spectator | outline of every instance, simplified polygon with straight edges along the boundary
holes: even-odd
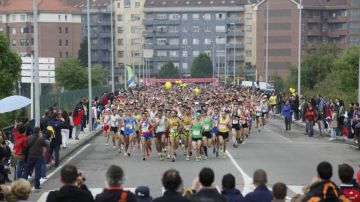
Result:
[[[64,165],[61,170],[61,181],[64,185],[57,191],[51,191],[48,196],[46,202],[80,202],[78,201],[85,202],[93,202],[94,200],[92,195],[90,191],[89,191],[84,183],[85,179],[83,173],[79,172],[78,171],[76,167],[71,165]]]
[[[243,202],[244,200],[244,199],[241,193],[238,189],[235,188],[235,177],[231,174],[227,174],[223,176],[222,181],[222,189],[223,189],[222,193],[225,197],[226,196],[228,202]]]
[[[336,140],[336,138],[338,131],[338,116],[336,106],[335,109],[332,114],[332,117],[330,125],[331,131],[331,138],[328,140],[331,141]]]
[[[292,103],[292,105],[294,113],[295,120],[298,121],[300,118],[299,110],[300,102],[299,97],[300,96],[296,95]]]
[[[136,188],[135,193],[136,198],[137,202],[152,202],[152,197],[150,195],[150,191],[148,187],[144,186],[140,186]]]
[[[325,199],[333,201],[344,201],[342,202],[348,201],[346,196],[342,194],[336,184],[331,181],[331,178],[333,174],[332,167],[330,163],[328,162],[320,162],[317,168],[318,177],[315,179],[313,181],[309,186],[304,189],[304,193],[305,195],[303,201],[313,201],[314,199],[325,200]]]
[[[174,170],[175,169],[171,169],[169,170],[168,170],[164,173],[161,181],[165,191],[162,197],[157,198],[152,202],[166,202],[170,201],[183,202],[189,202],[189,200],[181,195],[178,191],[179,188],[182,184],[182,179],[178,171]]]
[[[124,175],[124,173],[121,167],[115,165],[111,165],[106,172],[105,176],[106,176],[107,187],[103,190],[103,192],[99,194],[95,197],[95,201],[98,202],[116,202],[120,201],[133,202],[137,202],[136,198],[134,194],[128,191],[123,190],[122,186]]]
[[[205,201],[210,202],[225,202],[227,201],[226,197],[220,194],[217,190],[214,184],[215,175],[212,169],[210,168],[204,168],[200,171],[199,176],[199,181],[202,187],[198,192],[190,197],[191,202],[201,202]]]
[[[253,183],[255,186],[256,187],[254,191],[249,193],[245,196],[245,201],[248,202],[271,202],[273,197],[271,191],[270,192],[266,185],[267,183],[267,175],[265,171],[261,169],[259,169],[255,171],[253,177]]]
[[[17,124],[17,122],[15,122],[15,125],[13,129],[14,143],[14,157],[16,161],[15,170],[15,179],[18,179],[22,177],[23,175],[24,166],[25,162],[25,157],[23,153],[23,151],[27,145],[27,140],[28,138],[25,133],[26,131],[26,127],[22,124]]]
[[[357,180],[359,187],[360,185],[360,170],[358,170],[357,175]]]
[[[51,135],[50,142],[49,155],[52,156],[54,155],[55,163],[55,167],[58,167],[59,165],[59,159],[60,145],[62,144],[62,140],[61,129],[63,126],[63,125],[61,122],[61,115],[56,113],[54,113],[51,118],[51,119],[48,123],[48,130],[50,130]]]
[[[40,135],[40,128],[36,127],[33,134],[28,138],[28,146],[27,150],[28,150],[27,158],[24,171],[23,178],[28,179],[28,177],[31,173],[33,169],[35,169],[35,173],[34,186],[36,190],[40,190],[40,180],[42,172],[42,165],[44,156],[43,155],[43,148],[48,146],[48,142],[42,137]]]
[[[23,179],[19,179],[11,183],[10,187],[3,185],[0,188],[1,191],[0,192],[1,193],[5,196],[5,200],[8,202],[15,202],[27,200],[30,196],[31,192],[31,185],[27,180]]]
[[[316,113],[312,105],[310,104],[309,103],[305,114],[306,124],[306,128],[307,134],[310,138],[311,137],[314,135],[313,125],[314,127],[314,122],[316,117]]]
[[[283,113],[285,121],[285,123],[286,131],[290,131],[291,129],[292,114],[293,112],[291,105],[289,104],[289,100],[286,100],[284,105],[283,108]]]
[[[70,112],[69,115],[69,120],[70,124],[69,129],[69,137],[67,138],[72,139],[73,130],[74,126],[73,116],[73,112]]]
[[[341,164],[340,164],[338,168],[338,174],[342,184],[340,185],[340,189],[342,193],[346,195],[352,202],[360,202],[360,186],[355,182],[357,181],[353,178],[354,176],[354,172],[353,168],[349,165],[345,163]]]
[[[65,149],[67,148],[67,144],[66,144],[68,140],[69,136],[70,122],[69,116],[67,112],[65,111],[63,111],[61,115],[61,131],[62,141],[62,145],[63,149]]]
[[[11,157],[11,150],[8,145],[7,141],[4,140],[2,136],[0,136],[0,145],[1,143],[0,150],[0,184],[5,184],[5,183],[7,179],[7,172],[6,166],[7,166],[5,162]]]
[[[80,139],[78,138],[81,131],[82,117],[84,113],[84,111],[82,107],[83,106],[78,105],[74,110],[73,117],[74,126],[75,130],[75,139],[78,140]]]
[[[272,189],[273,193],[273,198],[272,202],[284,202],[286,201],[287,191],[287,186],[283,183],[279,182],[279,183],[274,184]]]

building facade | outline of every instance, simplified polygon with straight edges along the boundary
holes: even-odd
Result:
[[[260,81],[266,81],[266,69],[268,69],[268,79],[276,72],[282,77],[286,77],[290,70],[291,65],[297,66],[298,57],[299,15],[299,9],[300,7],[299,0],[265,0],[254,6],[258,16],[257,21],[257,70]],[[311,49],[315,46],[322,43],[330,43],[334,44],[339,48],[346,48],[350,46],[349,35],[349,0],[326,0],[322,1],[306,0],[302,0],[302,13],[301,36],[301,52]],[[268,49],[265,48],[268,43]],[[267,16],[267,9],[269,12]]]
[[[143,22],[145,29],[144,36],[146,49],[153,49],[153,57],[149,59],[149,64],[150,74],[154,75],[162,66],[168,62],[172,62],[175,66],[179,68],[184,78],[190,76],[190,70],[193,59],[201,53],[206,53],[213,60],[214,76],[228,74],[229,78],[233,76],[234,62],[236,71],[244,65],[244,21],[245,3],[240,0],[202,0],[194,1],[186,0],[182,1],[172,0],[147,0],[145,6],[145,18]]]
[[[358,0],[351,0],[350,13],[350,24],[349,26],[350,30],[349,37],[349,41],[350,45],[360,45],[360,1]]]
[[[77,57],[80,46],[80,41],[81,19],[80,10],[66,5],[60,0],[46,0],[38,2],[39,40],[39,57],[54,57],[56,62],[63,58],[72,57]],[[12,50],[22,55],[32,55],[34,39],[33,34],[34,30],[33,25],[32,0],[2,0],[0,4],[0,32],[3,32],[9,40],[10,46]]]
[[[256,22],[257,18],[257,14],[254,8],[256,4],[255,3],[252,3],[245,5],[245,15],[244,20],[245,18],[245,73],[245,77],[250,77],[250,76],[255,79],[256,75],[256,57],[257,53],[256,48],[256,40],[257,42],[256,34],[257,26]]]
[[[144,27],[142,23],[144,19],[144,8],[145,0],[114,0],[115,12],[115,51],[116,65],[123,71],[124,64],[133,67],[135,75],[135,80],[138,81],[138,79],[142,77],[144,62],[143,56],[144,40],[142,34],[144,30]],[[124,81],[124,77],[119,75],[119,80],[120,82]]]

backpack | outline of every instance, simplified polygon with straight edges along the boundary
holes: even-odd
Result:
[[[352,201],[348,199],[345,195],[341,193],[333,183],[329,182],[328,182],[326,183],[325,183],[321,192],[319,195],[315,195],[311,197],[306,201],[308,202],[352,202]],[[331,197],[330,199],[327,194],[332,192],[337,197],[335,198]]]
[[[347,196],[352,202],[360,202],[360,190],[353,187],[349,188],[347,188],[343,189],[343,194]]]
[[[128,194],[129,192],[124,190],[121,192],[121,196],[120,199],[116,202],[126,202],[127,200]]]

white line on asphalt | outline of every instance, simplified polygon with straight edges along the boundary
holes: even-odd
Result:
[[[63,165],[60,165],[46,177],[48,178],[44,180],[42,180],[40,184],[43,184],[44,183],[49,179],[57,172],[65,165],[69,163],[72,160],[78,155],[90,146],[92,145],[90,144],[88,144],[86,145],[73,155],[67,159],[64,163],[61,164]]]
[[[293,143],[293,141],[288,138],[285,137],[281,135],[270,129],[265,127],[265,130],[267,130],[275,134],[281,138],[289,143]]]
[[[232,163],[239,172],[241,175],[244,181],[244,187],[242,191],[242,192],[244,195],[249,192],[253,190],[255,188],[253,184],[252,183],[253,181],[251,177],[247,175],[244,171],[239,165],[230,153],[231,152],[226,151],[226,153],[228,157]]]

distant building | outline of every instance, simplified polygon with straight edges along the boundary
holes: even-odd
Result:
[[[81,19],[80,10],[64,4],[63,0],[43,0],[38,2],[39,38],[39,57],[55,57],[57,63],[62,58],[73,57],[77,57],[80,46],[80,41]],[[10,46],[12,50],[22,55],[33,55],[33,49],[34,39],[33,34],[34,30],[33,25],[32,0],[0,0],[0,32],[4,32],[9,40]]]
[[[244,66],[244,25],[245,1],[240,0],[147,0],[144,7],[145,17],[143,23],[145,27],[144,37],[146,49],[153,49],[153,57],[149,59],[149,64],[151,75],[156,75],[157,71],[167,62],[172,62],[179,68],[184,78],[190,76],[190,69],[194,58],[198,56],[201,52],[208,54],[213,63],[215,76],[227,73],[229,77],[233,76],[234,59],[237,72],[239,68]]]
[[[244,20],[245,18],[245,67],[244,72],[246,77],[251,77],[255,80],[256,57],[257,53],[256,48],[256,40],[257,42],[256,34],[256,30],[257,30],[256,26],[257,14],[254,8],[256,4],[255,3],[251,3],[246,5],[245,6],[245,15]]]
[[[90,24],[91,28],[90,32],[91,44],[91,55],[92,65],[99,64],[104,67],[107,71],[108,75],[108,81],[111,81],[111,18],[111,9],[110,0],[99,0],[95,1],[91,1],[90,6]],[[72,6],[81,10],[81,37],[82,41],[87,40],[87,4],[86,0],[74,0],[70,2]],[[119,68],[115,68],[116,71],[114,75],[119,75]],[[118,83],[117,76],[115,78],[115,83]],[[116,67],[116,64],[113,65]],[[115,22],[113,25],[115,26]]]
[[[144,14],[143,10],[144,8],[145,0],[114,0],[115,8],[115,20],[116,24],[115,30],[116,36],[115,40],[116,60],[116,65],[123,71],[124,64],[134,67],[134,71],[136,78],[135,80],[138,81],[139,74],[142,79],[143,74],[143,70],[144,62],[143,56],[144,40],[142,34],[144,30],[144,27],[142,23],[144,19]],[[124,81],[124,77],[119,75],[119,80],[120,82]]]
[[[299,22],[299,0],[263,0],[254,7],[257,12],[257,60],[256,65],[260,81],[265,81],[266,69],[266,42],[268,38],[268,76],[271,77],[275,72],[279,73],[282,77],[286,77],[289,72],[290,65],[296,65],[298,58],[298,44]],[[349,37],[349,0],[302,0],[302,11],[301,40],[302,52],[310,49],[315,45],[322,43],[332,43],[341,48],[345,48],[350,46]],[[266,38],[267,22],[266,24],[267,14],[267,6],[268,2],[269,16],[268,23],[269,33]]]
[[[349,36],[350,34],[349,41],[350,45],[360,45],[360,1],[358,0],[351,0],[350,13],[350,26],[349,24],[350,31]]]

